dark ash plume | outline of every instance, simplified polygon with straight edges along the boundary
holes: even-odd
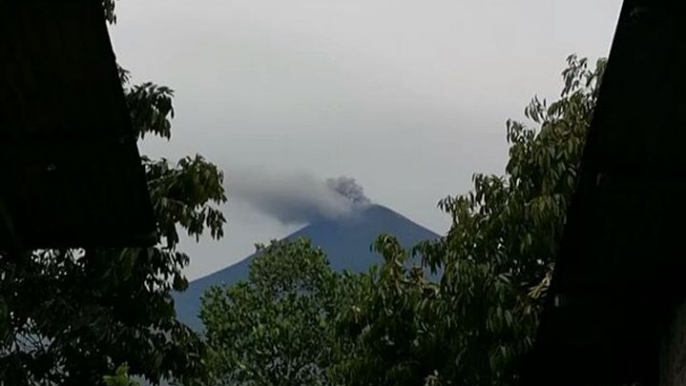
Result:
[[[259,211],[275,218],[285,224],[307,224],[325,220],[340,219],[353,216],[358,210],[372,203],[364,194],[363,189],[353,178],[343,177],[329,179],[325,181],[305,173],[272,173],[261,170],[227,173],[229,197],[246,202]]]
[[[372,202],[369,199],[364,193],[363,187],[356,183],[355,179],[350,177],[342,176],[337,178],[331,178],[327,180],[327,186],[334,191],[356,204],[361,205],[368,205]]]

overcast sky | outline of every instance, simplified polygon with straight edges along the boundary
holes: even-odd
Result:
[[[278,1],[210,0],[123,0],[117,3],[119,23],[110,30],[119,62],[132,72],[134,82],[151,80],[176,90],[174,135],[171,141],[148,141],[142,145],[142,152],[174,159],[199,152],[225,170],[229,195],[227,236],[221,242],[182,243],[193,259],[187,273],[193,279],[224,267],[252,252],[254,243],[284,236],[299,227],[293,224],[285,225],[238,200],[231,200],[232,175],[240,176],[247,170],[276,175],[323,179],[344,175],[356,178],[372,200],[390,207],[438,233],[446,232],[450,220],[435,207],[439,198],[467,192],[474,172],[502,172],[506,161],[505,120],[522,117],[523,108],[534,94],[552,99],[559,94],[565,57],[572,52],[594,59],[608,54],[621,0],[423,0],[282,0]]]

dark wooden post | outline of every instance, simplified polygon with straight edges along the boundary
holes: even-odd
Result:
[[[686,302],[674,306],[670,313],[669,326],[664,332],[663,337],[663,342],[660,353],[660,386],[686,386]]]

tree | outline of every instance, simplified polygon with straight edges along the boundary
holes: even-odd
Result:
[[[296,386],[328,384],[326,370],[328,366],[332,344],[329,331],[330,320],[338,311],[339,289],[344,288],[341,277],[332,271],[322,251],[304,240],[273,242],[267,246],[258,246],[258,255],[250,265],[249,280],[227,287],[213,287],[204,294],[201,309],[201,318],[206,328],[206,338],[214,353],[213,368],[216,378],[212,385],[263,385]]]
[[[352,386],[361,385],[423,385],[427,374],[431,374],[437,363],[443,362],[445,353],[440,331],[436,329],[444,315],[432,314],[426,304],[438,302],[440,295],[438,284],[428,279],[424,269],[416,264],[408,268],[409,255],[395,238],[389,235],[381,235],[372,247],[383,255],[384,262],[378,267],[350,282],[346,296],[332,327],[335,335],[334,358],[329,372],[335,384]]]
[[[139,383],[131,379],[128,373],[128,366],[124,365],[120,365],[116,370],[114,375],[104,376],[104,381],[106,386],[140,386]]]
[[[380,277],[372,281],[357,298],[356,311],[340,319],[354,335],[354,342],[338,366],[344,369],[342,385],[369,385],[437,384],[446,385],[512,385],[517,379],[517,363],[531,346],[540,308],[565,222],[565,214],[573,192],[582,152],[605,66],[605,59],[599,60],[593,70],[589,69],[587,60],[569,56],[567,69],[563,72],[564,86],[560,99],[550,104],[535,97],[525,111],[526,115],[538,127],[530,128],[519,122],[510,121],[506,124],[510,158],[504,176],[475,174],[473,191],[467,194],[447,198],[438,205],[453,218],[453,223],[445,238],[420,244],[413,252],[421,255],[426,266],[442,274],[436,285],[422,281],[417,273],[402,269],[403,253],[394,239],[383,236],[376,245],[386,258]]]
[[[226,202],[221,172],[201,156],[185,157],[174,165],[164,159],[158,160],[142,157],[161,241],[156,247],[147,249],[34,250],[26,259],[14,259],[0,255],[0,359],[0,385],[103,385],[105,374],[113,374],[120,365],[127,363],[132,375],[142,376],[155,383],[164,378],[181,378],[201,375],[205,346],[198,335],[176,320],[171,290],[181,291],[188,285],[181,269],[188,264],[189,256],[177,250],[180,229],[197,238],[207,231],[213,238],[221,237],[225,218],[215,205]],[[150,83],[131,85],[126,71],[122,69],[120,73],[136,134],[141,139],[146,135],[155,135],[169,139],[171,135],[172,89]],[[115,22],[114,0],[103,0],[106,16],[111,23]]]

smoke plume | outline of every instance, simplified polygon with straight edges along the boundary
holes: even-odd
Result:
[[[327,185],[330,189],[349,200],[354,204],[359,205],[368,205],[372,202],[366,196],[362,187],[356,183],[355,179],[344,176],[336,178],[331,178],[327,180]]]
[[[352,216],[357,212],[371,203],[365,195],[362,187],[356,183],[355,178],[341,177],[323,180],[306,173],[272,173],[261,170],[233,172],[227,174],[228,192],[231,198],[246,202],[259,211],[275,218],[285,224],[303,224],[312,223],[324,220],[339,219]]]

